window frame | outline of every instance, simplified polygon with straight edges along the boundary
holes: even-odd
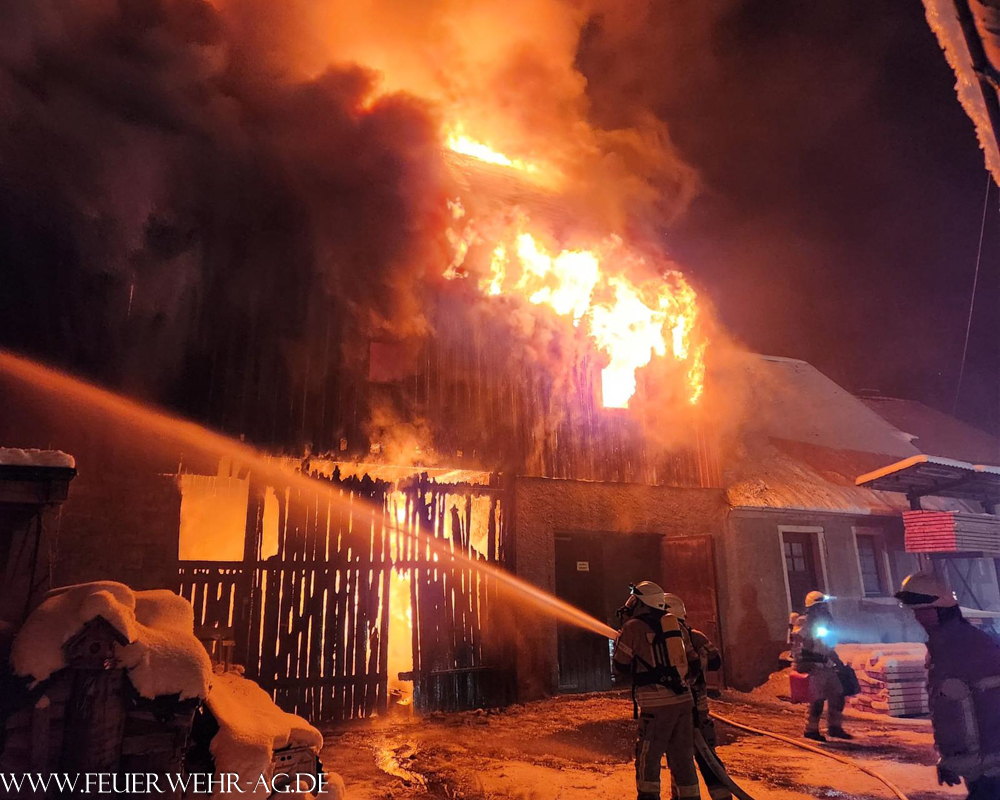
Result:
[[[872,598],[884,598],[892,596],[892,573],[883,529],[873,527],[853,526],[853,542],[858,570],[860,593],[861,599]],[[874,550],[874,559],[880,588],[877,593],[869,592],[865,584],[865,573],[861,557],[861,548],[859,544],[859,537],[865,537],[872,542]]]
[[[830,586],[827,566],[825,532],[823,526],[781,525],[777,525],[777,545],[780,558],[781,570],[784,585],[787,613],[791,614],[793,610],[791,595],[791,590],[786,560],[784,533],[811,534],[815,535],[813,553],[817,561],[817,577],[822,583],[821,590],[829,594]]]

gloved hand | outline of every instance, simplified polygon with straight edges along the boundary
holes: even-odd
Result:
[[[950,769],[939,764],[937,767],[937,776],[939,785],[955,786],[960,784],[962,779],[959,775]]]

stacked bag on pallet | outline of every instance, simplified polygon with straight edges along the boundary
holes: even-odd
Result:
[[[858,710],[898,717],[925,715],[929,713],[927,690],[926,649],[924,645],[906,643],[885,645],[851,645],[838,647],[838,652],[843,660],[855,670],[861,690],[856,696],[849,698],[850,705]]]

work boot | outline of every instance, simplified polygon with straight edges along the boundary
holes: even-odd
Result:
[[[852,740],[856,737],[845,731],[842,727],[834,727],[828,729],[828,736],[831,737],[844,740]]]
[[[828,740],[818,731],[808,731],[804,733],[804,737],[818,742],[825,742]]]

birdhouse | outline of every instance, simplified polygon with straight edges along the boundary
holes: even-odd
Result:
[[[101,670],[113,669],[119,667],[114,646],[128,644],[128,639],[102,616],[98,616],[91,620],[76,634],[65,643],[63,647],[67,667],[72,669]]]

